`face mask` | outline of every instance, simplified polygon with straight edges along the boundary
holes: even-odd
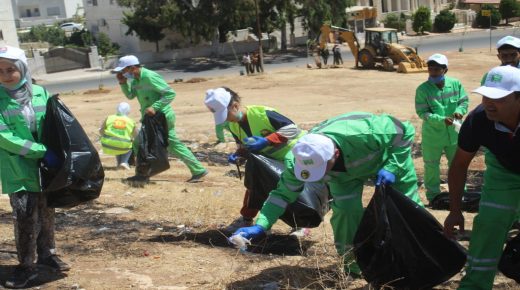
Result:
[[[243,113],[242,111],[238,111],[235,115],[235,117],[239,120],[237,121],[241,121],[243,117]]]
[[[123,72],[123,76],[128,79],[130,80],[134,79],[134,75],[132,73],[128,72],[124,73]]]
[[[434,84],[438,84],[445,80],[445,76],[443,75],[435,77],[433,77],[429,76],[428,81]]]

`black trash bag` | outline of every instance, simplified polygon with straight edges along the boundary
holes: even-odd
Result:
[[[137,138],[139,143],[136,156],[136,169],[135,171],[137,176],[145,176],[149,177],[167,170],[170,168],[168,157],[168,129],[166,117],[162,112],[158,112],[153,116],[145,115],[142,122],[142,126]]]
[[[42,127],[42,138],[41,143],[54,152],[64,162],[60,169],[51,169],[43,166],[40,168],[42,189],[47,194],[47,206],[57,208],[69,208],[77,205],[97,198],[100,194],[104,180],[104,171],[97,151],[91,142],[78,121],[72,113],[58,97],[58,95],[54,95],[47,103],[46,114]]]
[[[506,243],[506,246],[503,252],[499,263],[498,268],[505,276],[516,281],[518,283],[520,283],[520,234],[519,234]]]
[[[329,192],[326,184],[310,183],[306,183],[303,190],[296,201],[288,206],[285,213],[279,218],[293,228],[298,227],[312,228],[319,226],[329,209]],[[249,189],[249,195],[248,208],[261,209],[271,190],[276,189],[281,174],[285,167],[282,162],[268,158],[264,156],[255,154],[249,154],[245,168],[245,177],[244,181],[245,187]]]
[[[464,192],[461,201],[461,210],[468,212],[478,212],[481,193],[477,192]],[[450,204],[450,200],[449,193],[443,192],[434,197],[434,198],[430,203],[431,208],[437,210],[449,210]]]
[[[354,255],[365,279],[375,287],[387,286],[402,289],[428,289],[449,279],[461,270],[466,260],[465,250],[457,242],[444,237],[443,228],[435,218],[425,209],[421,207],[400,192],[394,190],[390,187],[377,187],[375,193],[366,209],[354,239]]]

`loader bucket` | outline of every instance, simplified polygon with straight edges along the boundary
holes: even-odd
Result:
[[[423,66],[419,67],[414,63],[406,62],[403,61],[399,63],[398,67],[397,72],[402,73],[411,73],[422,72],[426,72],[428,71],[427,66]]]

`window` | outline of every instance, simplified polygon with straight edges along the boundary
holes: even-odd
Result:
[[[115,0],[110,0],[110,5],[114,5],[115,4]]]
[[[40,13],[39,8],[34,8],[34,14],[36,17],[40,16]]]
[[[94,6],[98,6],[98,1],[96,0],[92,0],[92,5]]]
[[[26,9],[26,17],[31,17],[32,16],[31,11],[30,9]]]
[[[86,2],[87,6],[98,6],[98,4],[97,0],[87,0]]]

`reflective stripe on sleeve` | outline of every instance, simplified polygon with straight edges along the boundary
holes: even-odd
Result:
[[[34,143],[30,141],[26,141],[21,149],[19,153],[20,155],[24,156],[30,151],[31,147],[33,144]]]
[[[274,196],[269,196],[266,202],[273,204],[277,206],[285,209],[287,207],[288,203],[284,200],[278,197]]]

